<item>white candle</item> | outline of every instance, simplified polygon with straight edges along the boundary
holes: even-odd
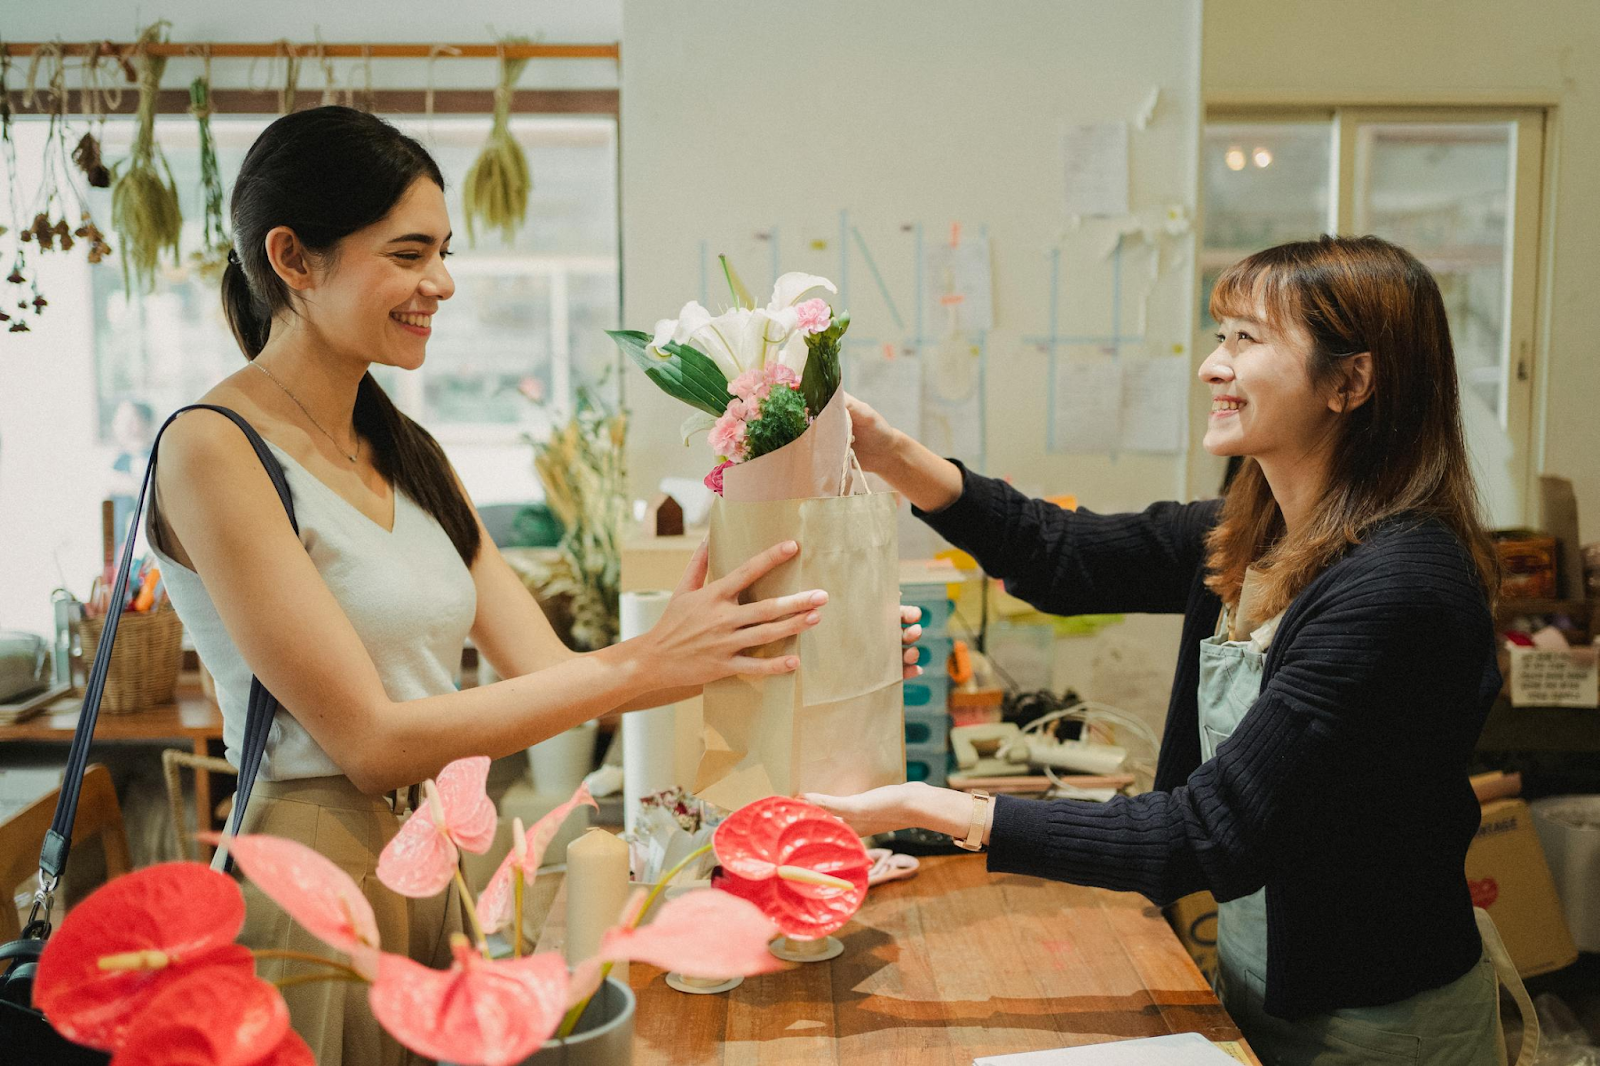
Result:
[[[629,889],[629,848],[619,837],[604,829],[592,828],[567,847],[567,904],[564,954],[569,965],[574,966],[592,956],[598,951],[604,932],[616,924],[627,901]],[[625,984],[628,974],[626,962],[618,962],[611,973]]]

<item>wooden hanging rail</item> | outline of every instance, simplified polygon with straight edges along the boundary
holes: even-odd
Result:
[[[350,44],[283,42],[257,43],[207,42],[180,43],[168,42],[142,46],[148,54],[176,58],[202,58],[208,53],[212,59],[252,58],[272,58],[290,55],[300,58],[447,59],[461,58],[494,59],[620,59],[619,42],[583,44],[481,44],[439,45],[392,43]],[[58,43],[65,56],[85,56],[96,53],[106,57],[133,56],[140,48],[133,43],[98,42]],[[40,42],[11,42],[0,44],[0,50],[12,56],[30,56],[43,46]]]

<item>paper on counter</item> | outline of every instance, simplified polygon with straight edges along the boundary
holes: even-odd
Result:
[[[1068,216],[1113,217],[1129,214],[1129,132],[1126,122],[1108,122],[1072,126],[1066,132],[1063,140],[1065,163],[1065,208]]]
[[[974,1066],[1236,1066],[1237,1061],[1198,1033],[1189,1032],[1170,1035],[1066,1048],[978,1058],[974,1060]]]

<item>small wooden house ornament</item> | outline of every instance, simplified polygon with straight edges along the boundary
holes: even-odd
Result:
[[[682,507],[669,493],[659,493],[650,502],[647,509],[644,525],[649,534],[655,536],[681,536],[684,532],[684,515]]]

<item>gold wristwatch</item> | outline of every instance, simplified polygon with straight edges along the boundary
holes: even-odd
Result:
[[[992,799],[988,792],[981,790],[975,790],[971,793],[973,800],[973,808],[967,834],[965,839],[955,839],[955,844],[962,849],[975,852],[983,849],[983,836]]]

